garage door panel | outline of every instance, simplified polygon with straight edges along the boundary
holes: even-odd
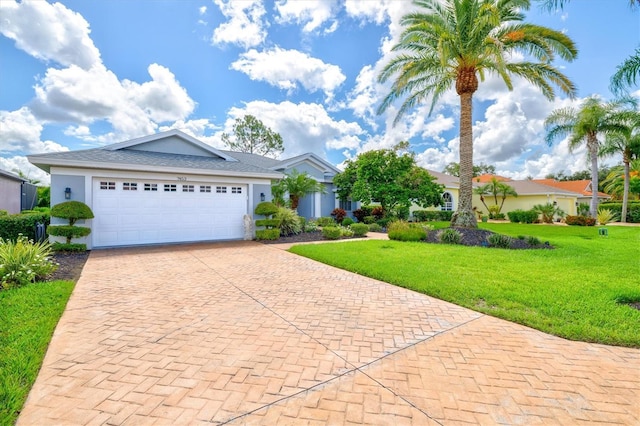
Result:
[[[175,185],[167,182],[137,182],[137,190],[123,190],[123,182],[135,182],[131,180],[115,180],[110,190],[101,189],[101,180],[96,180],[93,185],[93,208],[95,216],[92,235],[95,247],[125,245],[200,241],[222,239],[240,239],[244,236],[243,215],[247,213],[247,196],[246,186],[232,185],[242,193],[231,194],[231,185],[211,185],[212,192],[199,192],[199,183],[194,183],[194,192],[182,192],[182,185],[178,183],[176,192],[164,192],[164,185]],[[145,183],[157,185],[158,191],[144,191]],[[227,187],[228,193],[215,193],[216,186]]]

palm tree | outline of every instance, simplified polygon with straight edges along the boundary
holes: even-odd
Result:
[[[640,47],[638,47],[635,52],[620,65],[618,67],[616,72],[611,79],[611,86],[610,88],[613,93],[619,94],[626,90],[627,88],[636,84],[636,80],[640,77]]]
[[[475,189],[475,193],[480,195],[481,202],[482,202],[489,212],[490,210],[484,200],[484,196],[487,195],[493,196],[494,200],[494,205],[498,207],[498,196],[502,199],[497,212],[500,213],[507,197],[512,196],[517,197],[518,195],[514,188],[507,184],[498,180],[496,177],[492,177],[489,183]]]
[[[287,174],[281,181],[274,185],[279,185],[289,194],[290,202],[290,208],[296,211],[300,199],[308,193],[312,193],[316,192],[325,193],[326,191],[324,185],[314,179],[306,172],[301,173],[294,169],[291,173]]]
[[[394,124],[409,110],[431,98],[431,111],[445,92],[454,87],[460,99],[460,187],[458,209],[452,220],[452,226],[477,227],[472,207],[473,151],[472,118],[472,98],[487,73],[497,74],[512,90],[512,76],[522,77],[539,88],[547,98],[554,99],[555,93],[550,83],[557,85],[564,92],[572,96],[575,92],[574,84],[549,62],[557,55],[569,62],[576,57],[577,51],[571,39],[563,33],[541,26],[524,23],[524,11],[530,7],[530,0],[413,0],[420,9],[403,17],[401,23],[405,28],[400,40],[392,49],[399,53],[381,71],[378,80],[384,82],[395,77],[389,93],[378,108],[378,113],[382,115],[397,99],[406,97],[397,114]],[[519,51],[532,60],[516,61]]]
[[[569,0],[538,0],[542,7],[549,10],[562,9],[566,3],[569,3]],[[640,5],[640,0],[628,0],[629,5],[633,8],[637,5]]]
[[[606,135],[605,143],[600,152],[600,156],[613,155],[621,152],[622,156],[624,174],[623,183],[623,197],[621,217],[621,222],[626,222],[629,192],[630,172],[630,163],[634,157],[640,157],[640,112],[636,111],[629,111],[624,114],[626,119],[624,123],[625,125],[623,131]]]
[[[547,130],[546,141],[550,145],[559,137],[569,137],[569,149],[571,153],[579,146],[586,142],[588,155],[591,162],[591,180],[592,196],[590,206],[590,215],[595,218],[597,214],[598,196],[598,157],[600,145],[598,134],[613,134],[624,131],[624,126],[620,124],[619,107],[623,104],[631,101],[625,100],[606,103],[597,97],[591,96],[583,101],[579,108],[570,107],[557,109],[550,114],[545,121],[545,126]]]

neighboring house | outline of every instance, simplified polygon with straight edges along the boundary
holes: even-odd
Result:
[[[31,210],[37,205],[37,187],[19,176],[9,172],[0,169],[0,210],[4,210],[11,214],[15,214],[19,213],[23,210]]]
[[[93,230],[83,241],[90,248],[183,242],[244,239],[245,234],[243,217],[247,214],[251,215],[258,202],[271,199],[271,180],[283,178],[282,172],[293,166],[321,165],[325,162],[312,154],[301,156],[290,164],[288,160],[279,161],[257,155],[220,150],[212,147],[178,130],[165,132],[93,149],[33,155],[28,156],[29,161],[51,175],[51,206],[67,200],[77,200],[85,203],[93,210],[95,218],[86,222]],[[335,194],[331,193],[330,205],[335,206]],[[319,210],[323,213],[330,207],[321,206]],[[64,223],[56,218],[52,218],[52,223]]]
[[[578,203],[589,203],[591,195],[590,188],[590,181],[559,182],[545,179],[535,180],[513,180],[504,177],[492,175],[482,175],[473,179],[473,187],[477,188],[491,181],[491,177],[496,177],[499,181],[510,185],[517,192],[518,197],[509,196],[505,200],[502,213],[519,209],[526,210],[531,209],[534,205],[551,203],[557,206],[569,215],[576,215]],[[459,182],[458,177],[428,170],[430,174],[437,178],[437,182],[446,186],[443,196],[444,205],[434,209],[445,210],[456,210],[459,196]],[[481,213],[488,214],[478,195],[473,194],[473,206]],[[485,202],[489,207],[495,203],[493,196],[485,196]],[[598,192],[600,201],[610,198],[607,194]],[[413,206],[412,211],[421,209]],[[498,197],[498,205],[503,201]]]

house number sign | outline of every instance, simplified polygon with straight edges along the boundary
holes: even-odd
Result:
[[[179,176],[177,178],[178,181],[187,181],[187,177]]]

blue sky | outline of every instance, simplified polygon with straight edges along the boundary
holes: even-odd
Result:
[[[409,140],[421,166],[437,171],[458,158],[458,100],[454,92],[445,96],[429,117],[428,106],[414,110],[393,128],[394,111],[378,117],[374,112],[389,87],[376,82],[377,73],[390,57],[390,50],[401,30],[398,21],[413,6],[406,0],[128,0],[64,0],[60,2],[1,0],[0,11],[0,168],[24,170],[30,176],[47,180],[43,172],[27,164],[26,154],[95,147],[178,127],[213,146],[224,148],[219,135],[229,130],[235,119],[251,113],[284,137],[285,157],[313,151],[337,165],[365,150],[391,147],[401,140]],[[593,93],[610,100],[609,79],[616,68],[640,44],[640,10],[630,8],[626,0],[573,0],[561,11],[545,12],[535,2],[526,20],[566,32],[578,45],[579,57],[574,63],[557,63],[578,86],[578,98],[572,101],[561,95],[551,103],[524,81],[516,81],[511,92],[496,78],[488,77],[474,97],[474,138],[476,163],[494,164],[500,174],[517,178],[540,177],[559,170],[568,173],[587,168],[584,150],[569,153],[563,140],[549,148],[544,142],[543,119],[555,108],[575,104]]]

